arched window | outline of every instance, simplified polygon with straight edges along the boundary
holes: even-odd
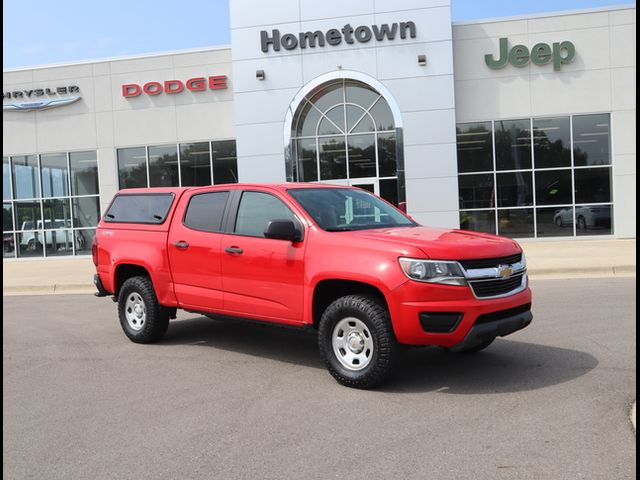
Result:
[[[340,79],[325,83],[310,92],[300,104],[293,119],[292,127],[293,179],[302,182],[316,182],[358,186],[374,192],[394,204],[398,205],[398,173],[396,153],[396,131],[393,114],[386,100],[375,90],[363,82],[347,79]]]

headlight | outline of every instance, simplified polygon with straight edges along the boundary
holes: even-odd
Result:
[[[521,256],[521,260],[520,262],[525,270],[527,266],[527,262],[526,257],[524,252],[523,250]]]
[[[453,261],[425,260],[421,259],[399,258],[400,265],[403,271],[410,279],[418,281],[424,282],[464,286],[467,284],[464,274],[460,266],[457,262]]]

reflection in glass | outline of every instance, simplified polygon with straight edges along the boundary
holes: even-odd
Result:
[[[498,234],[514,238],[519,238],[534,237],[534,228],[533,209],[508,209],[506,210],[498,210]]]
[[[325,112],[335,105],[342,104],[344,101],[343,94],[342,81],[322,86],[308,97],[309,101],[314,104],[321,112]]]
[[[573,117],[573,133],[574,165],[579,166],[608,165],[611,163],[610,152],[610,114],[598,114],[596,115],[581,115]]]
[[[302,106],[294,128],[295,136],[316,136],[316,127],[321,117],[321,113],[313,105],[306,100],[303,106]]]
[[[360,107],[352,105],[346,105],[347,126],[349,133],[358,133],[371,132],[375,131],[375,126],[369,114],[366,114],[366,111]]]
[[[344,136],[337,136],[335,137],[323,137],[318,139],[320,166],[320,172],[321,180],[339,179],[343,179],[347,178],[346,159],[346,153],[345,149]]]
[[[10,200],[11,198],[10,176],[10,172],[9,157],[3,157],[3,200]]]
[[[556,118],[533,119],[534,162],[536,168],[570,167],[571,163],[571,157],[570,146],[571,142],[570,133],[570,121],[569,117],[560,117]]]
[[[43,256],[43,244],[44,232],[40,231],[25,231],[17,234],[16,236],[18,240],[18,248],[17,252],[19,257],[32,257]]]
[[[391,179],[383,179],[379,181],[380,197],[384,199],[390,203],[397,206],[398,204],[398,180],[395,178]]]
[[[528,120],[501,120],[495,122],[495,144],[496,166],[497,170],[518,170],[531,168],[531,140],[530,121]]]
[[[320,121],[318,129],[318,135],[331,135],[344,133],[344,108],[342,104],[338,106],[334,107],[325,113],[325,117]]]
[[[353,103],[362,107],[366,110],[381,96],[378,93],[366,85],[358,82],[345,81],[345,97],[347,103]]]
[[[70,203],[68,199],[55,199],[51,200],[43,200],[44,230],[67,228],[71,228],[71,214]]]
[[[83,152],[72,152],[69,154],[71,171],[71,195],[94,195],[99,193],[98,180],[98,167],[96,153],[95,151],[87,151]]]
[[[72,199],[73,213],[73,224],[75,228],[86,227],[95,227],[100,219],[99,197],[81,197]]]
[[[378,143],[377,142],[378,154],[379,176],[382,177],[393,176],[397,175],[396,144],[396,134],[395,133],[380,133],[377,135]]]
[[[462,175],[458,177],[459,193],[459,205],[460,209],[486,208],[490,208],[494,206],[494,183],[493,174],[478,174],[476,175]]]
[[[72,238],[72,230],[56,229],[54,230],[48,230],[44,232],[46,255],[49,256],[59,256],[72,255],[73,253]]]
[[[365,135],[358,135],[348,136],[349,177],[353,178],[376,177],[375,134],[367,134]]]
[[[74,234],[73,236],[75,243],[75,248],[76,254],[90,254],[93,241],[93,239],[95,236],[95,229],[86,229],[82,230],[74,230]]]
[[[536,209],[537,235],[539,237],[573,236],[573,206],[562,207],[540,208]]]
[[[3,233],[3,258],[11,258],[15,257],[15,235],[12,233]]]
[[[533,197],[532,176],[531,172],[517,172],[513,173],[498,173],[496,177],[497,181],[498,207],[528,206],[533,204]]]
[[[298,181],[305,182],[314,182],[318,180],[318,172],[316,150],[316,138],[311,138],[309,139],[303,139],[297,140],[297,158],[299,159],[298,164]]]
[[[572,200],[571,169],[564,170],[535,171],[536,193],[536,201],[537,205],[554,205],[571,204]]]
[[[14,199],[20,199],[36,198],[40,197],[40,185],[38,171],[38,164],[36,155],[27,155],[23,156],[11,157],[11,161],[13,170],[13,183]]]
[[[585,169],[577,169],[574,171],[575,177],[575,203],[590,203],[611,202],[611,168],[587,168]]]
[[[119,185],[119,189],[130,188],[143,188],[147,187],[146,151],[145,147],[137,147],[133,148],[117,149]]]
[[[41,229],[42,227],[40,201],[24,201],[14,203],[15,215],[15,226],[16,230],[28,230]]]
[[[495,210],[475,211],[468,211],[460,210],[460,228],[464,230],[469,230],[474,231],[495,234],[496,232],[495,217]]]
[[[457,155],[458,169],[459,173],[470,172],[493,171],[493,146],[491,134],[491,122],[482,122],[480,123],[474,123],[458,124],[456,129],[457,133]]]
[[[390,108],[388,104],[384,99],[380,98],[375,104],[369,111],[369,113],[373,118],[375,122],[378,131],[388,131],[394,129],[394,122],[393,115]]]
[[[13,220],[12,205],[9,203],[3,203],[3,232],[12,231],[14,230],[13,225]]]
[[[40,155],[42,178],[43,197],[59,197],[68,195],[68,177],[67,158],[66,154],[49,154],[49,155]]]
[[[575,206],[576,232],[578,236],[587,235],[607,235],[612,233],[612,207],[609,205],[593,205],[589,206]]]
[[[164,146],[148,146],[149,164],[149,177],[150,187],[166,187],[179,186],[177,147],[176,145],[168,145]]]
[[[209,146],[209,142],[199,142],[199,143],[180,144],[180,158],[181,178],[182,186],[202,186],[211,185],[211,167]]]
[[[236,144],[235,140],[225,140],[212,142],[213,165],[214,173],[214,184],[218,185],[219,184],[238,183],[237,161]]]

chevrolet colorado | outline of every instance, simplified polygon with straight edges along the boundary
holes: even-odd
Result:
[[[123,190],[117,193],[99,224],[92,249],[97,296],[112,296],[117,303],[121,327],[132,342],[145,343],[161,340],[178,308],[207,315],[241,318],[317,329],[320,353],[330,373],[343,385],[370,389],[384,382],[394,370],[400,345],[436,345],[459,352],[474,352],[484,349],[499,336],[505,336],[527,326],[531,321],[531,292],[528,286],[525,256],[516,241],[488,234],[421,226],[399,210],[373,194],[357,188],[312,184],[241,184],[195,187]]]

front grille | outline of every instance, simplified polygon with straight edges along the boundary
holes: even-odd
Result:
[[[474,324],[490,323],[496,321],[501,320],[521,314],[527,312],[531,309],[531,304],[527,304],[517,307],[513,308],[485,314],[478,316]]]
[[[477,297],[492,297],[507,294],[517,289],[522,285],[524,272],[504,279],[478,280],[469,282],[474,292]]]
[[[510,256],[504,257],[483,259],[457,260],[466,270],[472,269],[491,268],[496,267],[499,265],[509,265],[520,262],[522,257],[522,253],[518,253],[518,254]]]

